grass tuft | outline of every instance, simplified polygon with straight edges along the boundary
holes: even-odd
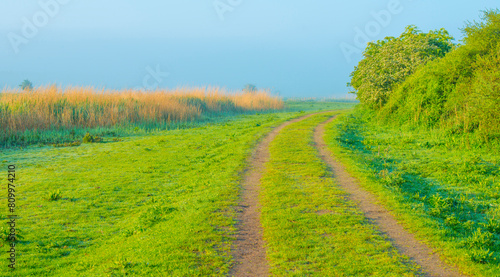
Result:
[[[56,191],[49,192],[47,200],[50,201],[56,201],[61,199],[62,198],[62,194],[60,190],[56,190]]]

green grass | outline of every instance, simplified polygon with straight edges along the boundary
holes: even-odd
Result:
[[[414,276],[416,267],[409,263],[407,259],[399,255],[377,228],[367,222],[362,213],[352,202],[346,199],[346,194],[336,184],[329,170],[319,157],[312,138],[314,128],[335,113],[328,113],[314,116],[301,122],[292,124],[285,128],[270,145],[270,160],[267,165],[267,170],[262,179],[261,203],[262,207],[262,222],[264,229],[264,237],[268,247],[268,257],[270,261],[272,274],[278,276]]]
[[[285,111],[324,111],[339,110],[350,109],[356,106],[358,103],[353,101],[349,102],[322,101],[303,101],[289,100],[285,102]]]
[[[235,231],[235,206],[238,202],[240,177],[248,156],[256,142],[274,126],[304,113],[292,113],[243,115],[189,129],[172,130],[128,137],[122,137],[122,141],[115,141],[106,136],[101,143],[85,143],[75,147],[31,147],[23,149],[0,149],[0,168],[7,176],[7,164],[17,165],[17,212],[20,217],[16,223],[22,238],[17,247],[17,276],[212,276],[225,275],[232,264],[230,249]],[[2,257],[0,264],[0,276],[13,276],[7,269],[8,261]],[[6,223],[7,201],[3,196],[0,202],[1,221]],[[7,251],[7,244],[1,241],[0,248]],[[5,193],[7,189],[5,181],[0,187]]]
[[[348,170],[359,179],[364,187],[377,195],[385,206],[393,212],[403,224],[421,240],[440,250],[445,260],[461,269],[465,273],[471,276],[500,276],[500,153],[500,149],[493,144],[488,147],[479,145],[469,144],[466,137],[450,136],[434,131],[412,130],[378,125],[360,109],[341,117],[328,126],[326,138],[332,151],[348,166]]]
[[[49,146],[32,145],[24,148],[0,149],[0,172],[7,174],[7,166],[14,163],[17,167],[16,194],[19,218],[17,222],[18,233],[23,236],[17,247],[17,267],[14,276],[161,276],[167,274],[174,276],[218,276],[226,274],[233,263],[230,251],[235,231],[235,207],[239,202],[240,174],[246,165],[246,159],[259,139],[275,126],[291,118],[319,110],[350,108],[353,104],[337,103],[296,103],[284,112],[237,115],[226,114],[196,122],[177,124],[169,130],[150,129],[146,126],[103,128],[90,129],[90,135],[100,137],[101,142],[81,143],[85,130],[78,130],[75,135],[59,132],[45,133],[46,137],[54,135],[53,141],[63,140],[67,135],[79,137],[80,143],[60,143]],[[7,222],[7,198],[1,197],[0,205],[0,221]],[[8,270],[0,270],[0,276],[13,276]],[[0,267],[7,269],[8,261],[2,258]],[[0,249],[7,251],[7,243],[1,240]],[[1,183],[0,190],[6,192],[6,183]],[[2,238],[5,228],[0,231]]]

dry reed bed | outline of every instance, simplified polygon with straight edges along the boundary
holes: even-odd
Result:
[[[37,131],[80,128],[107,127],[123,124],[146,123],[165,123],[189,121],[194,121],[205,115],[217,113],[255,111],[278,109],[283,108],[283,101],[275,97],[271,96],[265,91],[258,91],[254,93],[232,93],[216,88],[197,88],[153,91],[149,92],[133,90],[114,91],[110,90],[97,90],[93,88],[72,87],[63,89],[53,86],[37,88],[31,91],[5,90],[0,93],[0,141],[8,137],[16,136],[26,131]]]

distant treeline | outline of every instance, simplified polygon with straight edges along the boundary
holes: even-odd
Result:
[[[351,74],[352,79],[349,85],[353,88],[363,107],[374,112],[377,119],[382,122],[406,126],[441,129],[449,134],[459,134],[474,133],[486,141],[500,138],[500,13],[498,9],[484,11],[480,22],[468,22],[463,29],[464,39],[458,44],[452,43],[453,39],[445,29],[423,33],[414,26],[408,26],[403,34],[396,38],[391,37],[369,44],[364,53],[364,57]]]
[[[355,97],[288,97],[283,99],[286,101],[297,102],[332,102],[351,103],[359,103],[359,99],[358,101]]]

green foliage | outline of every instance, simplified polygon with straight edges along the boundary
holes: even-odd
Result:
[[[0,226],[0,242],[8,242],[8,243],[12,242],[12,237],[10,236],[11,234],[10,227],[4,227],[9,225],[3,224],[1,224],[4,226]],[[16,229],[15,240],[19,241],[20,240],[24,239],[24,236],[21,235],[22,231],[17,226]]]
[[[27,79],[26,79],[18,86],[23,90],[31,91],[33,88],[33,84]]]
[[[147,209],[140,215],[139,219],[140,227],[145,228],[150,227],[166,219],[169,214],[177,210],[176,208],[167,206],[165,201],[158,201],[151,197],[151,203]]]
[[[257,91],[257,87],[255,85],[251,84],[246,84],[243,89],[244,93],[245,92],[253,93]]]
[[[494,261],[493,254],[495,253],[482,247],[478,249],[475,248],[471,250],[471,252],[470,257],[472,261],[479,263],[483,263],[485,264]]]
[[[96,135],[96,136],[89,135],[91,134],[87,132],[85,136],[83,137],[82,142],[85,143],[93,143],[102,142],[102,138]]]
[[[94,141],[94,137],[87,132],[85,136],[83,137],[82,142],[85,143],[93,143]]]
[[[52,144],[52,146],[57,147],[73,147],[80,146],[82,142],[78,141],[73,141],[75,142],[67,143],[56,143]]]
[[[379,117],[386,122],[392,122],[398,125],[405,125],[420,126],[426,128],[439,128],[451,135],[477,132],[484,142],[500,138],[500,73],[500,14],[498,10],[490,10],[483,13],[483,21],[470,23],[463,29],[465,37],[461,45],[449,53],[443,58],[430,62],[419,68],[400,85],[393,88],[386,105],[379,113]]]
[[[377,109],[383,106],[392,92],[393,88],[400,84],[419,67],[427,62],[437,58],[442,57],[455,46],[451,43],[452,38],[445,29],[423,33],[414,26],[410,24],[398,38],[387,37],[383,40],[368,44],[367,48],[363,54],[364,58],[359,63],[351,74],[352,79],[349,86],[353,87],[358,99],[366,106],[375,109]]]
[[[8,228],[4,226],[0,226],[0,241],[8,242],[11,241],[10,236],[10,228]]]

